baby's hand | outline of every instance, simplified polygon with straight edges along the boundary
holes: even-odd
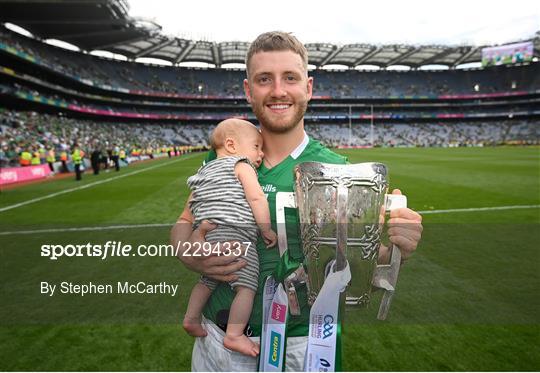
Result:
[[[264,241],[267,246],[267,248],[271,248],[271,247],[275,246],[275,245],[277,241],[277,235],[273,230],[269,229],[261,232]]]

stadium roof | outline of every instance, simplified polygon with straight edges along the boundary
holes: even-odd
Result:
[[[0,21],[14,24],[27,30],[37,37],[43,39],[58,39],[72,44],[83,50],[89,51],[98,49],[105,50],[110,47],[130,41],[146,39],[159,32],[161,27],[154,23],[128,17],[128,7],[125,0],[0,0]]]
[[[234,41],[225,42],[196,41],[160,34],[161,28],[158,24],[129,17],[126,0],[0,0],[0,21],[12,23],[25,28],[37,37],[44,39],[58,39],[73,44],[86,51],[103,50],[123,55],[132,60],[143,57],[161,59],[176,64],[183,62],[203,62],[219,66],[230,63],[242,63],[250,43]],[[482,46],[463,45],[459,46],[427,45],[420,46],[406,45],[386,45],[354,44],[340,45],[325,43],[306,44],[309,55],[309,63],[318,67],[329,65],[344,65],[352,68],[361,65],[375,65],[383,68],[394,65],[404,65],[414,68],[426,65],[443,65],[454,67],[461,64],[480,61]],[[540,33],[534,39],[534,56],[540,57]]]

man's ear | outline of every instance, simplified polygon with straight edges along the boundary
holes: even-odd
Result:
[[[244,79],[243,83],[244,87],[244,90],[247,102],[251,104],[251,93],[250,91],[248,79]]]
[[[311,100],[312,96],[313,84],[313,77],[308,77],[307,82],[307,87],[308,101]]]
[[[227,152],[231,154],[236,154],[236,144],[233,138],[227,137],[224,142],[224,147]]]

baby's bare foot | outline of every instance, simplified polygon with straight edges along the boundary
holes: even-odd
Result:
[[[196,337],[205,337],[207,334],[206,330],[203,328],[198,318],[192,318],[185,316],[183,322],[183,327],[186,332],[190,335]]]
[[[250,340],[247,336],[243,335],[239,336],[232,336],[226,335],[224,338],[224,346],[229,349],[244,354],[244,355],[256,357],[259,353],[259,345]]]

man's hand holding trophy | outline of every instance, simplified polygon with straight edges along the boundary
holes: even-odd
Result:
[[[387,167],[381,163],[365,163],[341,165],[313,162],[299,163],[294,170],[294,193],[278,193],[276,199],[277,204],[276,215],[279,247],[281,256],[287,251],[287,239],[285,227],[285,208],[298,208],[301,240],[305,262],[279,285],[282,301],[287,303],[291,315],[300,314],[296,297],[296,289],[306,283],[308,302],[311,307],[307,350],[304,364],[306,371],[332,371],[339,370],[339,358],[336,353],[341,331],[338,326],[343,316],[338,310],[344,307],[363,307],[370,303],[372,289],[381,289],[383,294],[377,318],[381,320],[386,319],[395,289],[401,264],[415,249],[421,233],[421,216],[407,208],[407,199],[398,189],[387,195],[389,182]],[[387,247],[381,245],[381,237],[385,216],[389,211],[390,215],[388,222],[388,234],[391,245]],[[410,224],[413,219],[419,224]]]

